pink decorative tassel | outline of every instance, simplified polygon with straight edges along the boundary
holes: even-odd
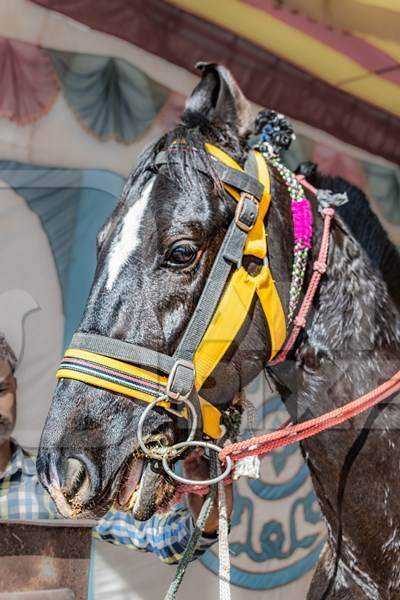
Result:
[[[292,202],[293,227],[294,233],[295,252],[307,249],[307,250],[311,249],[312,243],[312,235],[313,231],[312,224],[312,214],[309,200],[304,197],[302,199]]]

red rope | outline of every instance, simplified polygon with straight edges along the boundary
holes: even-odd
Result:
[[[306,188],[314,194],[317,194],[318,190],[318,189],[313,186],[312,184],[307,181],[304,175],[297,174],[296,177],[297,181],[304,187]]]
[[[391,379],[361,397],[325,414],[298,424],[291,424],[270,433],[252,438],[224,447],[219,454],[219,458],[223,463],[228,455],[235,461],[250,456],[264,456],[274,450],[313,436],[323,431],[338,425],[366,411],[400,390],[400,370]],[[203,496],[208,493],[210,487],[191,484],[178,484],[173,502],[181,501],[182,497],[185,493],[192,493]],[[232,478],[230,477],[225,481],[225,485],[232,482]]]
[[[205,485],[188,484],[178,483],[176,487],[176,490],[173,502],[178,504],[181,500],[183,495],[187,493],[190,493],[202,496],[207,495],[209,491],[209,486]],[[231,484],[233,481],[233,477],[229,476],[224,480],[224,484],[227,485]]]
[[[254,455],[262,456],[273,450],[310,437],[346,421],[374,406],[400,390],[400,370],[392,378],[363,396],[339,408],[333,410],[319,417],[308,420],[302,423],[291,425],[282,430],[275,431],[268,434],[256,437],[233,444],[223,448],[219,454],[219,458],[224,461],[227,456],[231,456],[234,460]]]
[[[273,450],[313,436],[327,429],[340,424],[360,414],[400,390],[400,370],[391,379],[363,396],[321,416],[298,424],[290,424],[282,429],[233,444],[222,449],[218,456],[222,462],[227,456],[231,456],[234,460],[254,455],[262,456],[267,454]],[[323,209],[324,223],[323,234],[318,259],[313,266],[313,275],[297,316],[290,336],[283,349],[270,364],[272,365],[285,360],[288,354],[293,347],[301,331],[304,327],[322,276],[326,271],[332,220],[335,214],[332,208]],[[316,188],[307,182],[303,176],[297,176],[298,181],[313,193],[317,192]]]

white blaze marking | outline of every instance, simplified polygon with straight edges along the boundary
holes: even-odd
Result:
[[[139,236],[140,230],[146,206],[149,199],[154,182],[154,177],[147,184],[144,189],[141,197],[134,203],[125,216],[119,236],[111,251],[108,268],[108,274],[106,286],[109,291],[111,289],[119,274],[121,269],[140,242]]]

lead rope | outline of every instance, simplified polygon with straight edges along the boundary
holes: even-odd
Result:
[[[227,508],[225,487],[225,483],[223,480],[218,483],[218,497],[219,519],[219,527],[218,531],[219,541],[219,596],[220,600],[231,600],[230,575],[229,533],[229,520],[227,512]],[[217,470],[220,475],[221,472],[221,467],[219,461],[217,463]]]
[[[200,536],[204,530],[205,524],[211,511],[216,492],[216,486],[218,486],[218,499],[219,521],[218,531],[219,545],[219,600],[231,600],[230,571],[231,570],[229,544],[229,520],[227,506],[225,486],[227,482],[223,480],[216,484],[210,486],[210,491],[197,520],[195,528],[179,564],[176,573],[163,600],[175,600],[188,565],[194,556]],[[211,463],[210,474],[212,477],[220,475],[222,470],[219,462],[213,454],[210,459],[215,465],[215,471]]]
[[[231,600],[230,575],[229,530],[229,519],[227,511],[227,507],[225,487],[225,483],[223,480],[216,484],[212,485],[198,517],[195,527],[187,546],[177,568],[175,575],[163,600],[176,600],[177,595],[188,565],[195,555],[199,540],[211,511],[218,488],[218,499],[219,521],[218,533],[219,543],[219,600]],[[210,476],[213,477],[221,475],[221,466],[215,454],[210,455]]]
[[[188,565],[193,558],[197,549],[199,540],[203,532],[208,518],[211,512],[217,491],[217,483],[210,486],[209,493],[202,507],[198,517],[193,531],[187,546],[177,568],[176,572],[165,597],[164,600],[175,600]],[[210,456],[210,475],[212,478],[221,472],[216,454],[212,453]],[[226,596],[226,600],[229,600],[230,596]],[[226,510],[226,502],[225,507]]]
[[[219,457],[222,462],[229,456],[234,460],[253,455],[264,456],[271,451],[308,438],[343,423],[373,407],[396,393],[400,392],[400,371],[397,371],[389,380],[360,397],[342,406],[322,415],[300,423],[292,424],[276,431],[227,446],[221,450]]]
[[[255,456],[250,457],[244,457],[243,459],[236,462],[235,469],[233,475],[233,480],[235,481],[242,477],[247,477],[253,479],[260,479],[260,471],[261,465],[259,457]],[[244,390],[241,390],[239,397],[240,397],[240,402],[245,412],[247,420],[245,431],[246,431],[249,437],[255,437],[257,424],[257,412],[255,407],[252,402],[248,399]]]

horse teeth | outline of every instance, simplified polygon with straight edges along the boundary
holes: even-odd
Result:
[[[124,472],[118,496],[118,499],[121,506],[127,506],[130,500],[132,493],[136,491],[139,487],[144,465],[143,459],[133,457],[129,462]]]
[[[128,501],[127,506],[127,507],[129,511],[133,510],[134,504],[135,504],[138,493],[139,485],[132,493]]]

